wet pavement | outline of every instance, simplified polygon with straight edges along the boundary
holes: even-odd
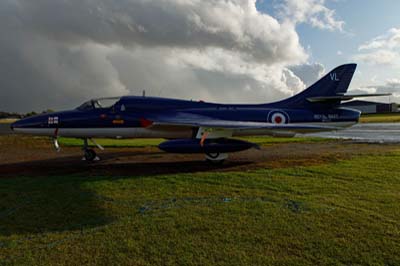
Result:
[[[310,134],[307,136],[314,136],[330,138],[347,139],[363,142],[378,143],[400,143],[400,123],[361,123],[346,129],[334,132],[329,132]]]

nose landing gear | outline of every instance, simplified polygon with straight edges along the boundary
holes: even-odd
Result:
[[[100,159],[97,155],[94,149],[89,148],[88,141],[87,137],[86,139],[85,137],[84,142],[83,149],[84,153],[84,157],[81,159],[88,162],[99,161]],[[90,138],[91,142],[92,142],[102,150],[104,150],[104,148],[100,146],[100,145],[96,143],[91,139]]]
[[[88,149],[84,150],[84,157],[83,159],[89,162],[92,162],[96,160],[100,160],[100,159],[97,155],[95,151],[92,149]]]

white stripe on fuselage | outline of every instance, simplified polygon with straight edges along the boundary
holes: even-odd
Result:
[[[143,128],[58,128],[57,136],[65,137],[86,138],[95,138],[93,137],[102,138],[190,138],[192,134],[192,130],[182,130],[178,131],[174,130],[170,131],[164,130],[154,130]],[[14,131],[18,133],[28,134],[40,136],[54,136],[56,133],[56,129],[52,128],[15,128]]]
[[[183,128],[178,131],[176,127],[172,130],[165,129],[137,128],[58,128],[57,136],[81,138],[140,138],[191,138],[193,133],[191,129],[187,128]],[[310,126],[327,126],[341,128],[345,128],[357,124],[354,122],[321,122],[319,123],[294,123],[292,124],[297,125],[301,128],[294,130],[280,129],[272,130],[274,129],[243,129],[234,131],[233,136],[240,136],[263,135],[293,135],[297,133],[307,133],[325,131],[332,131],[330,130],[319,130],[303,128],[302,130],[301,125]],[[54,136],[56,133],[54,128],[15,128],[14,132],[41,136]]]

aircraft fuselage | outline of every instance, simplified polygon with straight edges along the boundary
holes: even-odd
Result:
[[[243,105],[237,104],[233,105],[199,102],[162,98],[128,96],[120,99],[114,106],[107,108],[97,108],[93,107],[79,108],[73,110],[46,114],[24,119],[14,123],[12,127],[15,132],[45,136],[59,136],[85,138],[105,137],[110,138],[189,138],[194,134],[192,128],[176,126],[150,127],[145,123],[154,115],[162,114],[167,116],[179,112],[183,112],[201,116],[212,117],[216,119],[231,121],[242,121],[280,124],[293,124],[299,127],[288,130],[254,129],[239,129],[233,131],[233,136],[260,135],[276,135],[289,136],[299,133],[307,133],[326,130],[303,127],[305,125],[328,125],[338,128],[348,127],[358,122],[360,115],[360,111],[338,107],[327,110],[318,108],[310,109],[284,109],[274,104],[266,105]]]

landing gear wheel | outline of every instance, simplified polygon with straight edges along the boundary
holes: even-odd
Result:
[[[217,159],[220,155],[220,153],[208,153],[205,155],[211,159]]]
[[[97,156],[96,152],[92,149],[86,149],[84,152],[84,156],[85,160],[89,162],[93,162],[97,157]]]
[[[228,154],[222,153],[206,153],[206,161],[214,165],[222,165],[227,158],[228,158]]]
[[[226,160],[214,160],[206,159],[206,162],[211,164],[214,165],[218,166],[223,164],[225,161]]]
[[[94,150],[89,148],[88,141],[87,137],[86,139],[85,137],[83,140],[83,147],[84,157],[81,159],[88,162],[99,161],[100,159],[97,155],[95,151]]]

